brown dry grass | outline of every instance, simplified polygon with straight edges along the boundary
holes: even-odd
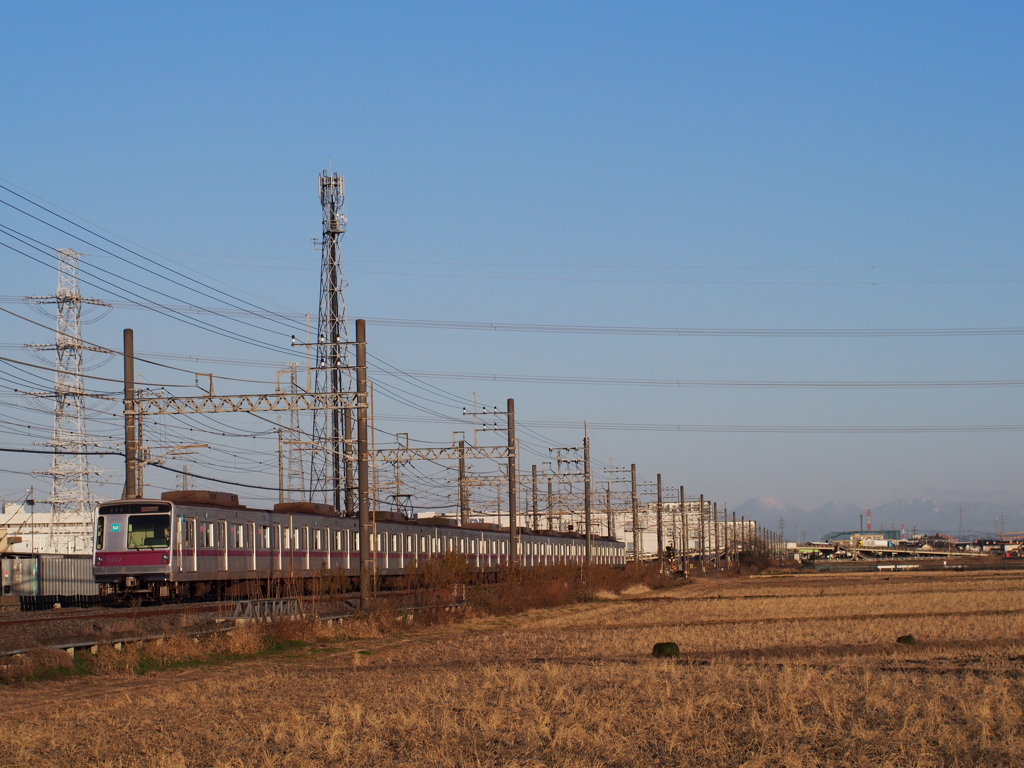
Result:
[[[983,766],[1024,765],[1024,575],[906,574],[891,577],[838,575],[700,582],[670,590],[601,589],[603,600],[537,609],[518,615],[477,615],[460,624],[412,629],[366,621],[333,627],[294,621],[287,631],[310,645],[283,653],[220,665],[131,677],[108,677],[29,684],[0,694],[6,722],[0,734],[0,764],[43,766],[538,766]],[[247,627],[215,642],[246,644],[246,653],[261,649],[267,630]],[[660,641],[676,641],[684,654],[680,662],[650,658],[651,645]],[[186,657],[193,649],[172,639],[160,647],[169,660]],[[897,646],[895,636],[911,633],[923,641],[918,646]]]

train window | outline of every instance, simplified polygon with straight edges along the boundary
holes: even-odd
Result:
[[[103,549],[105,519],[102,515],[97,518],[96,539],[96,543],[95,548],[97,552]]]
[[[128,549],[145,549],[168,548],[170,541],[170,514],[134,515],[128,517],[127,543]]]
[[[271,532],[270,526],[260,526],[260,535],[262,547],[264,549],[269,549],[271,546]]]
[[[411,535],[406,537],[406,551],[409,553],[413,553],[415,548],[415,537]]]
[[[308,550],[309,544],[309,531],[308,527],[303,526],[299,532],[299,549],[304,550],[302,551]]]
[[[334,550],[339,552],[344,551],[343,544],[343,531],[333,531],[333,542]]]
[[[288,526],[283,529],[284,535],[283,543],[284,542],[283,549],[287,550],[291,549],[291,530]]]
[[[399,539],[399,536],[393,534],[391,537],[391,547],[390,551],[395,552],[400,552],[401,550]]]
[[[316,551],[321,551],[323,548],[323,544],[322,531],[319,529],[314,529],[313,534],[313,549]]]
[[[360,532],[352,532],[351,535],[352,548],[355,552],[360,550]]]
[[[504,555],[508,553],[508,542],[503,540],[501,543],[501,554],[503,554]]]
[[[183,546],[190,549],[193,545],[192,539],[194,530],[195,523],[195,519],[184,520],[184,527]]]

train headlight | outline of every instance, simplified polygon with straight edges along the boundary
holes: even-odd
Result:
[[[161,559],[162,564],[168,564],[170,559],[169,554],[166,553],[162,554]]]
[[[103,556],[101,555],[96,555],[95,561],[96,565],[102,565],[103,563]]]

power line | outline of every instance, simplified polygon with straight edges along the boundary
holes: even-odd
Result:
[[[107,254],[154,276],[209,298],[221,301],[231,306],[238,308],[235,304],[214,297],[209,294],[145,267],[134,263],[128,259],[76,236],[1,199],[0,204],[5,205],[45,225],[97,248]],[[61,215],[0,183],[0,188],[38,208],[92,235],[165,271],[172,271],[167,267],[159,262],[110,239]],[[192,283],[229,299],[236,300],[232,295],[192,278],[186,278]],[[271,313],[283,320],[286,327],[292,327],[290,319],[285,316]],[[244,300],[237,300],[242,304],[259,309],[256,305]],[[179,273],[172,272],[176,277]]]
[[[641,336],[744,337],[809,337],[846,338],[877,337],[935,337],[1024,336],[1024,327],[1009,327],[889,329],[773,329],[606,326],[587,326],[543,324],[431,320],[385,318],[367,318],[367,322],[382,326],[441,329],[530,333],[583,334]]]
[[[938,380],[904,381],[750,381],[724,380],[687,380],[535,375],[466,373],[429,371],[400,372],[382,369],[373,373],[377,375],[395,375],[463,380],[490,381],[504,381],[530,383],[608,385],[615,386],[685,387],[790,388],[960,388],[983,387],[1024,387],[1024,380]]]
[[[87,269],[80,268],[80,271],[94,278],[105,286],[83,279],[80,282],[98,289],[112,291],[115,296],[128,300],[136,306],[149,310],[192,326],[233,340],[279,353],[283,351],[285,347],[277,347],[231,330],[224,329],[202,321],[194,321],[184,317],[179,317],[182,313],[160,303],[141,304],[119,292],[125,289],[103,278],[97,277]],[[128,280],[100,267],[95,267],[95,269],[131,284],[142,290],[146,290],[168,298],[175,298],[132,280]],[[48,250],[26,242],[19,236],[10,234],[13,230],[0,224],[0,230],[4,230],[6,234],[19,242],[40,252],[49,258],[53,258]],[[57,267],[8,244],[0,242],[6,248],[42,265],[56,270]],[[213,313],[229,319],[226,315],[214,311]],[[255,326],[251,326],[266,331],[270,330]]]

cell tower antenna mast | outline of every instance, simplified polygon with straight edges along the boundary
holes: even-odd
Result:
[[[83,343],[81,330],[83,305],[107,307],[111,306],[99,300],[83,298],[79,293],[78,264],[81,255],[73,250],[57,250],[58,266],[58,286],[55,296],[29,297],[39,305],[56,304],[56,336],[54,344],[26,345],[31,349],[55,352],[55,384],[53,393],[33,393],[54,400],[54,418],[53,439],[45,444],[54,447],[50,470],[39,473],[52,477],[52,489],[48,502],[52,508],[48,542],[43,546],[44,551],[60,553],[87,552],[91,543],[92,507],[96,500],[90,492],[90,477],[101,474],[88,462],[87,449],[99,444],[87,441],[83,375],[85,351],[103,353],[107,350]]]
[[[338,393],[352,388],[348,349],[349,344],[340,241],[346,229],[346,218],[342,210],[344,203],[344,179],[337,173],[324,171],[318,176],[323,225],[321,245],[322,261],[317,343],[315,388],[317,392]],[[314,413],[313,428],[314,449],[311,464],[311,501],[321,497],[340,511],[344,506],[346,515],[354,514],[354,497],[348,479],[353,475],[347,446],[351,441],[350,420],[340,407]]]

